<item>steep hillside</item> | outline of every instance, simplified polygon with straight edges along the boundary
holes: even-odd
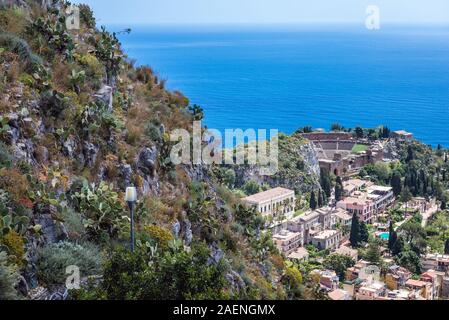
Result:
[[[303,279],[298,270],[285,262],[274,247],[269,235],[260,232],[263,221],[255,212],[242,207],[234,192],[223,186],[215,168],[203,166],[174,166],[168,159],[172,144],[168,134],[172,129],[184,128],[190,130],[194,119],[201,119],[202,110],[189,106],[189,100],[178,92],[168,92],[164,82],[148,67],[134,67],[133,62],[124,55],[117,37],[104,29],[97,29],[94,16],[88,6],[80,6],[81,30],[67,30],[64,12],[68,4],[62,1],[33,1],[29,0],[3,5],[0,10],[0,286],[0,299],[24,298],[31,299],[122,299],[289,298],[314,298],[316,285],[313,279]],[[281,165],[281,174],[269,182],[305,189],[316,184],[317,178],[307,178],[311,173],[318,174],[311,147],[291,139],[295,146],[286,163]],[[130,220],[124,197],[124,188],[133,184],[138,187],[139,197],[136,214],[137,250],[133,255],[129,251]],[[77,266],[81,272],[83,290],[66,290],[66,279],[71,274],[69,266]]]
[[[300,194],[309,192],[320,188],[320,169],[317,154],[312,143],[303,138],[298,134],[294,134],[290,136],[280,134],[279,139],[279,163],[278,172],[274,175],[261,175],[260,170],[257,166],[240,166],[235,169],[236,173],[236,186],[241,187],[249,181],[255,181],[261,185],[268,185],[272,187],[280,186],[294,190]]]

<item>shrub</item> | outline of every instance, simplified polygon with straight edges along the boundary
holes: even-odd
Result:
[[[0,171],[0,188],[8,192],[13,200],[17,202],[21,199],[27,194],[29,185],[26,177],[21,174],[17,169],[2,168]]]
[[[117,237],[125,224],[127,225],[128,217],[123,203],[120,201],[118,193],[114,192],[112,186],[107,185],[105,182],[101,182],[98,186],[94,185],[89,186],[86,182],[84,184],[80,191],[71,196],[77,210],[83,213],[85,217],[84,224],[90,236],[95,239],[103,239],[106,237]]]
[[[88,5],[84,4],[79,4],[78,7],[80,11],[80,18],[81,22],[85,24],[87,28],[95,28],[96,24],[96,21],[93,13],[91,9]]]
[[[134,146],[138,145],[143,135],[143,130],[141,127],[133,125],[128,123],[127,126],[127,130],[126,139],[127,143]]]
[[[8,9],[3,7],[0,11],[0,31],[3,32],[2,27],[7,32],[15,34],[21,34],[25,27],[26,21],[27,23],[26,16],[26,10],[19,6],[15,6]],[[4,4],[4,0],[0,6],[0,7]]]
[[[134,253],[124,250],[117,251],[107,263],[104,272],[104,280],[97,290],[97,294],[89,294],[90,298],[100,297],[111,300],[179,300],[222,299],[226,298],[224,291],[226,282],[224,277],[225,267],[222,261],[216,265],[209,263],[209,249],[203,244],[193,244],[191,251],[184,250],[182,244],[176,243],[168,251],[161,254],[156,253],[151,257],[144,252],[138,251]]]
[[[31,75],[24,73],[20,75],[19,80],[20,82],[29,87],[33,87],[35,83],[35,80]]]
[[[13,215],[8,207],[2,202],[0,202],[0,237],[5,236],[12,231],[14,231],[21,235],[24,235],[28,228],[30,222],[30,218],[24,215],[17,214],[20,210],[17,209],[21,207],[16,208],[17,213]],[[6,201],[3,198],[2,201]]]
[[[169,242],[173,240],[173,236],[170,231],[164,228],[154,225],[150,225],[145,227],[145,229],[149,234],[151,238],[155,240],[159,247],[163,248],[164,249],[168,248],[168,246]]]
[[[82,238],[86,231],[84,227],[83,218],[81,214],[69,208],[66,208],[62,213],[62,218],[64,221],[64,225],[66,228],[70,238],[75,239],[77,239]]]
[[[197,105],[194,105],[189,107],[189,110],[192,115],[194,121],[201,121],[204,117],[204,109]]]
[[[70,99],[63,94],[55,90],[53,91],[47,91],[42,94],[40,104],[42,109],[48,114],[52,116],[57,117],[69,106]]]
[[[23,266],[23,259],[25,254],[24,245],[24,241],[23,237],[19,235],[16,231],[12,230],[0,239],[0,243],[8,249],[9,256],[11,261],[15,264],[19,266]]]
[[[138,68],[137,67],[136,73],[137,79],[141,82],[145,84],[146,84],[153,80],[153,71],[150,67],[146,66],[142,66]]]
[[[67,277],[66,268],[70,266],[76,266],[79,268],[81,276],[85,277],[99,274],[101,270],[102,260],[101,254],[97,248],[91,244],[79,245],[68,242],[59,242],[61,243],[52,244],[39,250],[38,255],[38,278],[48,285],[59,285],[64,284]]]
[[[303,280],[301,272],[294,266],[290,263],[288,264],[287,264],[282,278],[282,282],[286,288],[287,294],[292,298],[300,298],[301,296],[301,292],[302,284]]]
[[[87,79],[92,82],[96,83],[99,82],[103,75],[104,71],[103,67],[96,57],[93,55],[88,53],[86,54],[81,54],[75,53],[74,56],[75,60],[82,66],[84,67],[83,69],[86,73]]]
[[[105,104],[100,102],[96,103],[92,103],[85,107],[82,112],[80,116],[80,124],[83,129],[88,133],[92,133],[99,132],[103,131],[108,133],[111,129],[115,130],[119,130],[123,128],[125,123],[117,117],[114,112],[110,112]]]
[[[26,70],[33,72],[37,71],[38,67],[42,65],[42,59],[38,56],[34,54],[26,41],[16,36],[8,34],[0,34],[0,46],[5,47],[9,50],[17,54],[22,62],[25,64]]]
[[[251,181],[248,181],[244,184],[243,189],[247,195],[253,195],[259,192],[260,192],[261,189],[259,184],[255,181],[253,180],[249,180]]]
[[[153,219],[157,221],[159,221],[168,216],[170,212],[170,207],[161,201],[161,199],[153,197],[147,197],[145,200],[145,205],[148,211],[148,215]]]
[[[68,59],[72,59],[72,53],[75,48],[75,44],[71,36],[66,29],[66,19],[64,16],[60,16],[56,21],[49,19],[45,19],[41,17],[32,23],[27,29],[29,34],[34,37],[41,36],[46,40],[48,45],[51,50],[47,51],[52,57],[55,51],[64,55]]]
[[[106,31],[105,27],[101,27],[101,32],[98,38],[94,40],[95,50],[95,54],[99,61],[103,63],[106,69],[107,77],[107,83],[112,85],[112,80],[118,73],[123,59],[122,55],[120,51],[120,43],[115,33],[111,34]]]
[[[70,83],[74,91],[78,94],[80,94],[81,90],[81,88],[84,84],[86,80],[86,75],[85,71],[83,71],[77,72],[77,71],[73,69],[71,74],[69,77]]]
[[[156,142],[162,142],[162,135],[160,129],[154,124],[150,122],[145,127],[145,134],[151,141]]]
[[[4,144],[0,142],[0,169],[3,168],[11,168],[12,164],[13,158],[9,152],[9,151],[5,144]]]
[[[0,300],[13,300],[18,298],[18,295],[15,286],[17,284],[19,276],[17,272],[10,266],[8,266],[8,261],[7,256],[5,252],[0,252]]]

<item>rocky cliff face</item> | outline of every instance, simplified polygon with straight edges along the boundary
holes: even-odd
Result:
[[[317,154],[312,144],[298,136],[281,136],[279,142],[279,170],[275,175],[269,176],[265,176],[261,175],[259,166],[240,166],[235,169],[237,180],[237,186],[241,186],[251,180],[258,182],[261,185],[266,184],[272,187],[280,186],[294,190],[300,193],[306,193],[320,188],[320,169]]]
[[[41,10],[42,1],[17,1],[21,9],[8,6],[0,8],[0,251],[7,252],[9,260],[20,272],[18,296],[40,299],[61,299],[67,297],[63,276],[65,271],[57,267],[69,263],[83,265],[84,284],[87,276],[102,277],[98,265],[111,259],[119,248],[126,247],[129,241],[129,218],[124,196],[124,189],[131,184],[137,187],[139,195],[136,211],[136,230],[142,248],[164,248],[169,255],[169,241],[176,240],[185,246],[185,254],[200,244],[204,244],[209,252],[205,267],[224,265],[223,273],[227,284],[223,289],[230,296],[249,298],[283,298],[287,287],[280,280],[284,271],[283,259],[269,240],[259,235],[260,219],[256,214],[239,206],[239,201],[231,191],[221,186],[212,168],[205,166],[175,166],[169,160],[171,145],[167,131],[180,128],[191,129],[195,113],[190,110],[188,99],[178,92],[169,92],[149,67],[136,68],[124,55],[115,34],[96,29],[92,13],[87,6],[81,7],[81,30],[66,30],[64,11],[65,1],[43,1],[44,8],[50,6],[51,10]],[[276,186],[280,185],[301,191],[319,187],[319,167],[312,145],[296,136],[284,137],[280,140],[280,171],[275,177],[262,177],[257,167],[234,168],[241,183],[250,179]],[[83,261],[75,261],[84,255]]]

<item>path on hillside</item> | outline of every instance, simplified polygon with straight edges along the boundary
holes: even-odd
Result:
[[[427,210],[426,212],[422,213],[422,226],[424,229],[427,225],[428,221],[432,218],[434,214],[438,212],[438,205],[436,205]]]

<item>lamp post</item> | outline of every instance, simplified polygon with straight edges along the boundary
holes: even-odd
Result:
[[[137,191],[135,187],[128,187],[126,190],[125,200],[128,204],[130,210],[131,230],[131,251],[134,252],[135,243],[134,230],[134,206],[137,200]]]

